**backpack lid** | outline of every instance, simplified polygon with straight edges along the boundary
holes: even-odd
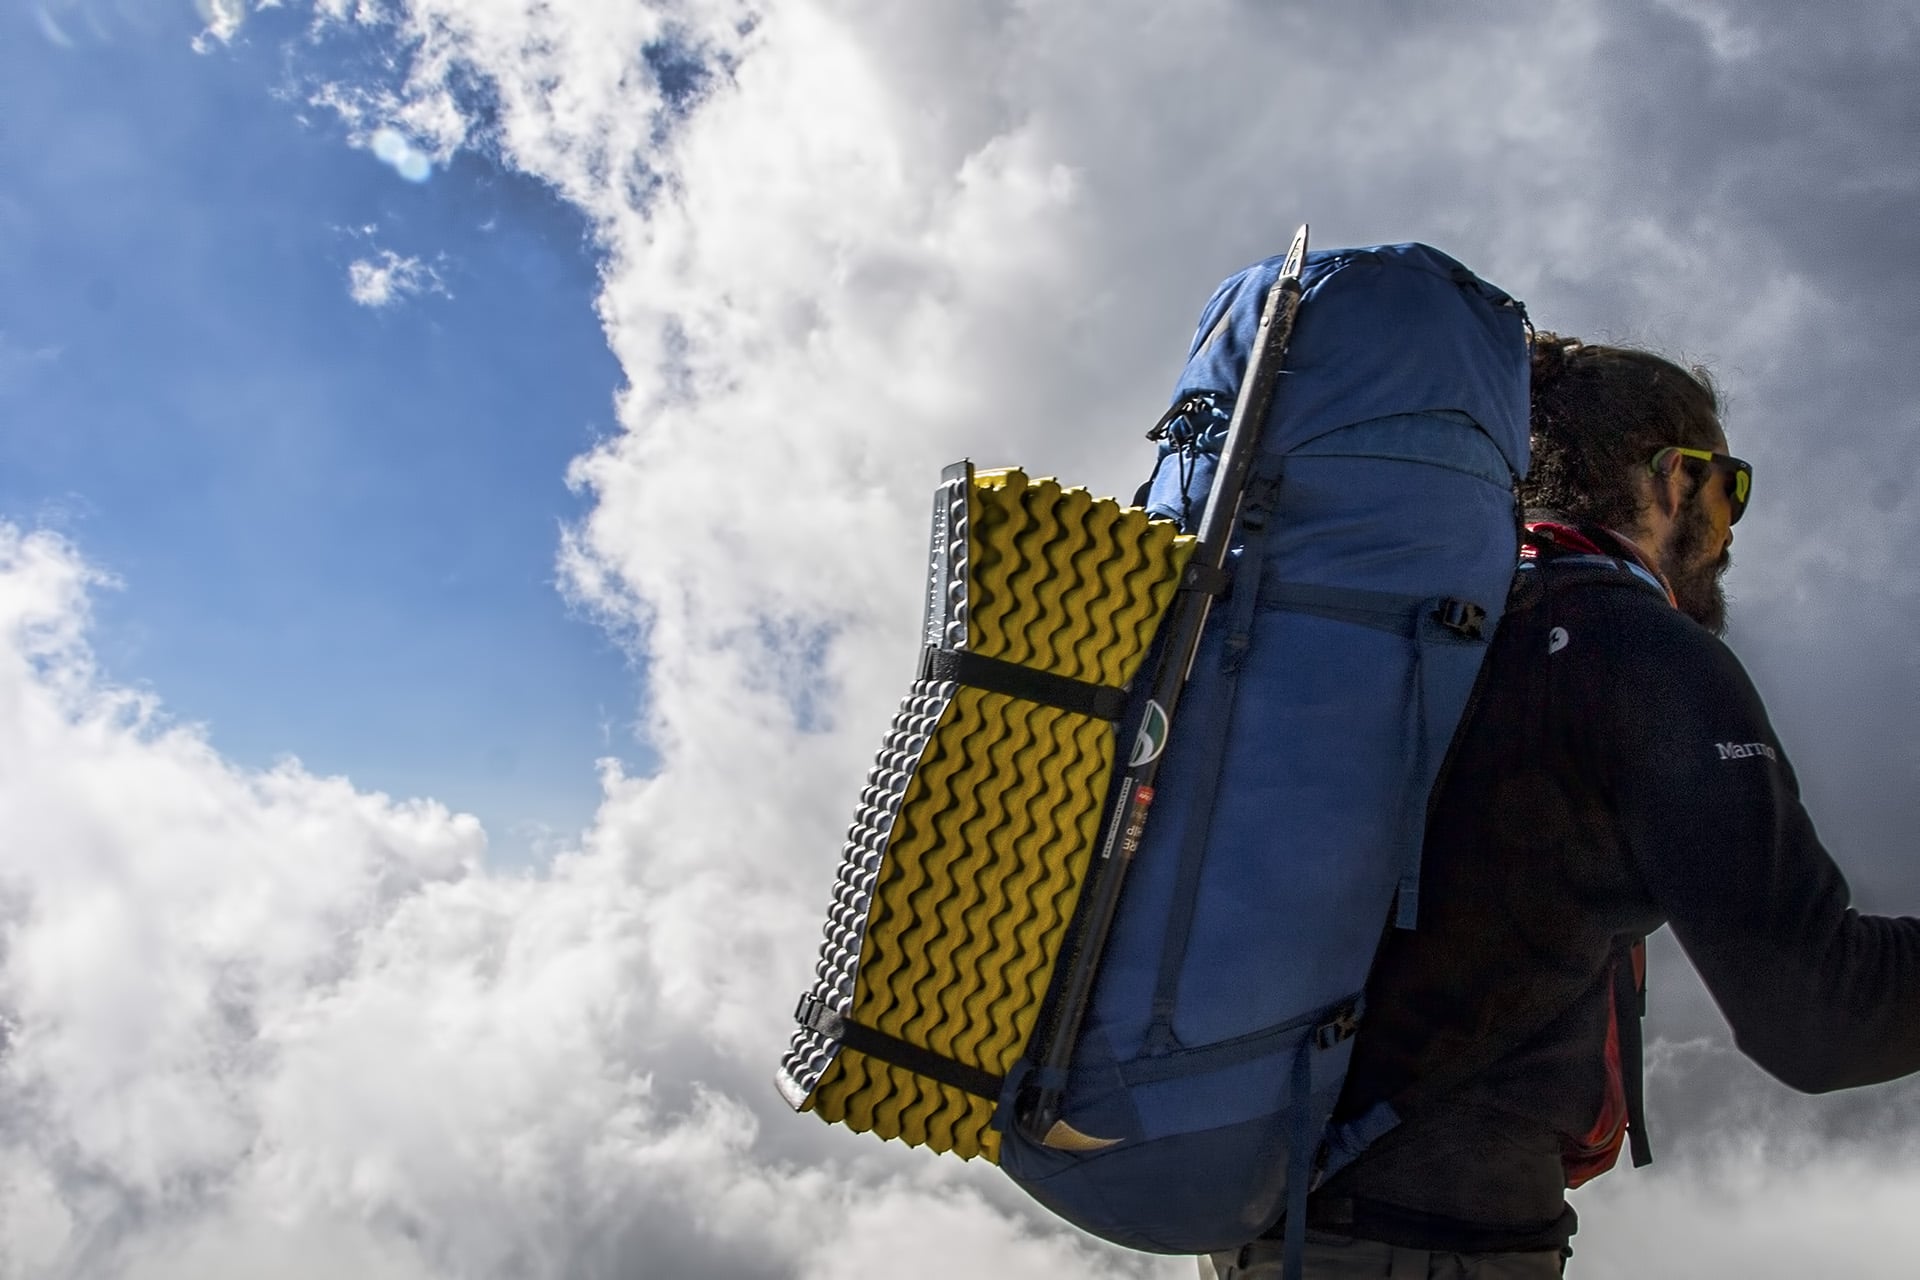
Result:
[[[1516,477],[1525,473],[1529,454],[1528,352],[1524,306],[1447,255],[1423,243],[1311,251],[1302,274],[1303,296],[1282,379],[1263,438],[1263,451],[1286,452],[1341,426],[1393,415],[1451,410],[1469,415],[1492,439]],[[1249,288],[1263,294],[1280,274],[1282,259],[1276,255],[1224,281],[1204,311],[1176,396],[1237,387],[1254,339],[1253,326],[1230,323],[1236,315],[1257,315],[1257,308],[1234,310],[1234,304]],[[1420,359],[1407,359],[1409,348],[1418,348]]]

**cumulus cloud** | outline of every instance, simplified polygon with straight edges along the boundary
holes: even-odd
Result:
[[[354,260],[349,267],[349,294],[356,303],[374,309],[381,309],[418,295],[432,293],[449,296],[445,284],[435,269],[417,257],[402,256],[391,250],[380,250],[374,257]]]
[[[569,540],[564,561],[575,594],[630,631],[649,664],[648,720],[665,762],[655,778],[613,781],[596,839],[618,841],[657,905],[649,938],[677,1009],[707,1014],[744,1056],[804,979],[838,825],[910,658],[924,495],[939,464],[964,454],[1058,472],[1110,492],[1129,492],[1146,462],[1136,436],[1165,396],[1198,304],[1219,275],[1280,246],[1295,220],[1312,219],[1321,244],[1430,238],[1530,300],[1542,324],[1657,344],[1712,361],[1732,388],[1734,438],[1780,478],[1776,524],[1743,526],[1739,590],[1755,615],[1796,597],[1801,605],[1748,643],[1758,670],[1805,672],[1792,646],[1833,645],[1831,622],[1855,598],[1819,581],[1840,546],[1864,575],[1898,542],[1840,496],[1864,477],[1865,450],[1902,447],[1896,404],[1911,375],[1849,385],[1856,452],[1806,437],[1797,408],[1868,358],[1848,317],[1901,295],[1860,287],[1838,241],[1809,242],[1796,222],[1830,209],[1842,162],[1856,185],[1909,193],[1888,41],[1892,11],[1862,9],[1859,27],[1775,35],[1756,19],[1643,5],[1605,13],[1569,3],[1507,13],[1363,4],[1328,13],[1203,2],[1172,15],[1162,6],[785,4],[748,22],[728,4],[663,6],[646,15],[531,8],[505,15],[423,0],[403,20],[419,51],[408,92],[436,101],[453,66],[486,69],[494,143],[503,158],[544,178],[593,217],[607,258],[601,313],[629,378],[620,434],[573,469],[597,506]],[[587,49],[644,49],[664,39],[704,61],[713,85],[692,112],[675,112],[658,83]],[[1864,812],[1842,788],[1831,833],[1871,863],[1915,818],[1909,785]],[[1672,976],[1656,1035],[1724,1034],[1688,977]],[[1882,695],[1846,700],[1892,720],[1915,699],[1884,663],[1861,670]],[[1685,1077],[1769,1098],[1772,1084],[1699,1059]],[[1844,90],[1840,66],[1886,65],[1888,94]],[[1701,1133],[1748,1132],[1763,1119],[1700,1115]],[[1778,1185],[1739,1180],[1741,1221]],[[1811,713],[1782,722],[1827,744],[1833,726]],[[1817,539],[1793,532],[1817,505]]]
[[[166,725],[151,697],[101,682],[86,646],[87,590],[101,581],[61,540],[0,525],[0,827],[8,836],[0,850],[0,1016],[5,1026],[0,1137],[17,1180],[53,1191],[59,1211],[36,1223],[31,1194],[19,1199],[5,1238],[29,1254],[50,1223],[78,1247],[52,1251],[79,1266],[143,1219],[160,1217],[230,1174],[257,1136],[257,1085],[268,1065],[271,1011],[301,1000],[350,966],[363,932],[426,881],[456,881],[476,867],[484,843],[476,821],[430,806],[357,795],[342,781],[309,777],[295,765],[256,775],[226,767],[192,728]]]
[[[651,903],[611,850],[567,854],[544,878],[487,876],[478,822],[428,802],[398,802],[287,763],[263,772],[222,762],[193,727],[170,725],[156,699],[104,681],[87,650],[88,594],[104,582],[67,542],[0,527],[0,956],[0,1274],[8,1277],[475,1276],[838,1276],[841,1257],[884,1257],[902,1245],[907,1223],[939,1221],[976,1242],[977,1256],[1031,1269],[1090,1265],[1084,1246],[991,1208],[980,1191],[946,1190],[907,1165],[878,1161],[855,1186],[791,1142],[764,1143],[743,1080],[703,1045],[704,1025],[675,1015],[650,941]]]
[[[1920,1226],[1906,1208],[1920,1189],[1920,1152],[1904,1141],[1894,1151],[1810,1149],[1803,1142],[1747,1131],[1695,1159],[1673,1161],[1630,1177],[1608,1176],[1572,1196],[1582,1222],[1568,1274],[1579,1276],[1679,1277],[1688,1275],[1787,1276],[1824,1273],[1892,1279],[1912,1273],[1912,1259],[1920,1248]]]
[[[881,727],[910,675],[927,494],[940,465],[966,454],[1129,493],[1198,306],[1216,280],[1312,220],[1320,244],[1427,238],[1528,300],[1543,326],[1648,341],[1712,360],[1734,393],[1729,432],[1762,473],[1740,537],[1741,645],[1768,693],[1828,837],[1887,904],[1910,908],[1920,877],[1897,857],[1920,822],[1912,752],[1855,777],[1859,740],[1904,741],[1918,706],[1907,644],[1918,608],[1898,584],[1920,515],[1902,482],[1919,379],[1899,337],[1915,271],[1909,14],[1892,3],[1832,14],[1663,4],[1408,7],[1358,0],[1338,12],[1215,0],[1044,4],[528,0],[322,1],[324,22],[363,24],[391,44],[399,77],[316,92],[358,127],[379,120],[437,150],[469,145],[540,178],[590,217],[604,266],[599,311],[627,377],[619,432],[571,470],[594,507],[561,549],[566,586],[645,660],[645,721],[662,764],[645,778],[609,769],[597,824],[541,879],[485,875],[471,821],[299,770],[237,771],[85,660],[85,565],[66,545],[13,531],[0,582],[8,647],[0,657],[0,829],[31,833],[0,851],[0,995],[7,1022],[0,1174],[13,1266],[51,1275],[853,1276],[900,1265],[931,1275],[1190,1274],[1190,1263],[1123,1256],[1050,1225],[989,1171],[901,1151],[787,1115],[767,1082],[810,969],[840,836]],[[1655,977],[1655,1037],[1679,1046],[1651,1076],[1664,1164],[1583,1191],[1579,1268],[1593,1274],[1797,1274],[1812,1240],[1835,1272],[1896,1276],[1915,1242],[1887,1204],[1913,1182],[1914,1153],[1897,1132],[1910,1090],[1793,1105],[1729,1051],[1712,1009],[1669,948]],[[386,252],[363,263],[388,302],[408,261]]]

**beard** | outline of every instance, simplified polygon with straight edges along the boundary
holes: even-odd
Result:
[[[1684,504],[1671,534],[1662,567],[1682,612],[1718,637],[1724,635],[1727,624],[1727,603],[1722,578],[1731,563],[1730,546],[1716,559],[1704,559],[1712,529],[1708,513],[1696,496]]]

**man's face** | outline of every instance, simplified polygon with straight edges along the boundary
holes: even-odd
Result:
[[[1731,530],[1732,502],[1728,487],[1732,479],[1715,469],[1702,478],[1680,508],[1663,553],[1661,567],[1669,581],[1682,611],[1718,636],[1725,632],[1727,605],[1722,578],[1731,562]],[[1707,447],[1718,453],[1728,449],[1723,436]]]

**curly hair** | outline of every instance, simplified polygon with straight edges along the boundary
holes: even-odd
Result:
[[[1625,531],[1636,527],[1644,511],[1637,476],[1659,449],[1669,445],[1708,449],[1721,438],[1719,396],[1705,368],[1684,368],[1653,353],[1631,348],[1594,344],[1539,331],[1531,345],[1531,404],[1532,468],[1517,490],[1523,507],[1554,510],[1575,519]]]

